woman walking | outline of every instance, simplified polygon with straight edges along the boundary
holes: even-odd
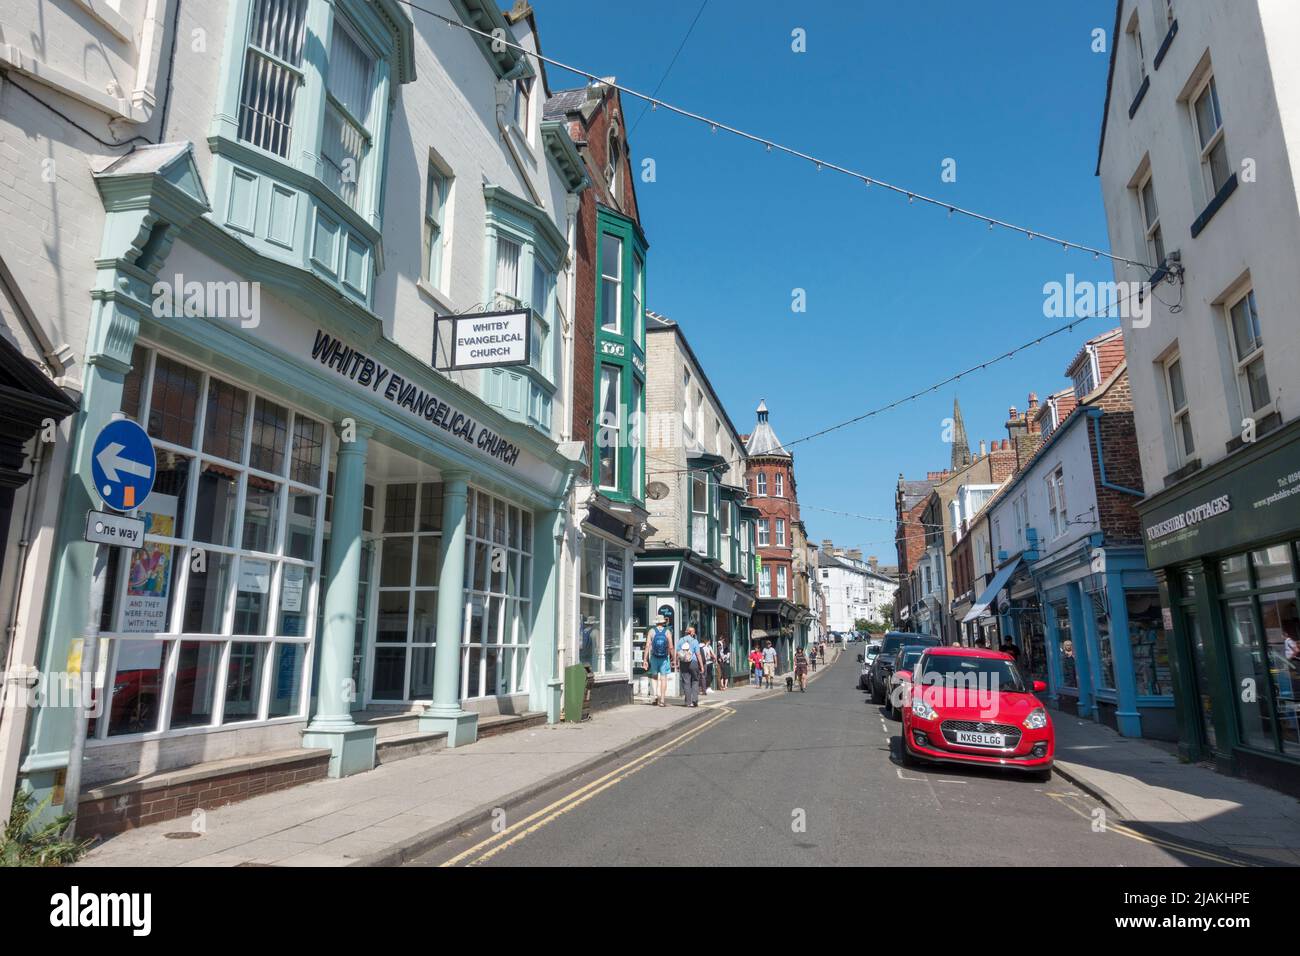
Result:
[[[731,654],[729,642],[725,639],[720,641],[720,645],[718,651],[719,675],[719,690],[727,690],[729,681],[731,661]]]
[[[806,688],[808,675],[808,657],[801,646],[796,650],[795,657],[795,671],[801,692],[806,692]]]

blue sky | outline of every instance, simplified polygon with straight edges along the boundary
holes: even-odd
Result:
[[[787,442],[894,400],[1062,323],[1043,317],[1043,283],[1066,278],[1112,279],[1108,262],[946,214],[718,132],[660,110],[643,117],[630,137],[633,159],[654,158],[658,181],[637,184],[643,224],[650,243],[647,304],[680,322],[740,432],[751,430],[757,401],[766,398],[777,434]],[[1095,166],[1108,57],[1091,51],[1092,29],[1111,30],[1115,6],[1108,0],[982,4],[959,2],[853,3],[711,0],[658,95],[662,99],[866,173],[1000,218],[1104,249],[1109,247]],[[893,523],[840,517],[813,508],[890,516],[898,472],[913,478],[946,466],[951,456],[940,429],[959,395],[971,442],[1004,437],[1008,405],[1024,409],[1029,391],[1043,395],[1065,386],[1064,366],[1085,338],[1112,327],[1102,318],[905,407],[793,448],[805,522],[814,541],[828,537],[893,563]],[[595,5],[577,0],[535,0],[544,53],[640,89],[653,90],[700,6],[697,0]],[[552,67],[547,74],[553,90],[580,85],[574,76]],[[956,159],[956,183],[940,182],[943,159]],[[807,290],[807,312],[790,310],[794,288]],[[806,31],[807,53],[791,51],[793,29]],[[626,99],[630,126],[641,107]]]

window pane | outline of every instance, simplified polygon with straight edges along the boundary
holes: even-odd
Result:
[[[197,412],[202,377],[200,372],[160,355],[156,358],[148,424],[147,429],[151,436],[173,444],[192,447],[194,443]]]
[[[212,723],[215,685],[223,644],[216,642],[187,642],[180,645],[175,688],[171,713],[171,727],[176,728],[206,725]]]
[[[1295,597],[1289,594],[1261,600],[1261,614],[1268,655],[1268,664],[1272,679],[1273,710],[1277,717],[1283,751],[1291,753],[1300,752],[1300,710],[1297,705],[1296,683],[1300,678],[1299,667],[1300,618]]]
[[[1271,400],[1271,396],[1263,356],[1248,364],[1245,372],[1252,411],[1256,411],[1267,406]]]
[[[265,656],[268,646],[260,643],[238,642],[231,644],[227,672],[223,723],[227,724],[257,719],[260,703],[260,690]]]
[[[409,587],[411,580],[411,566],[412,542],[410,537],[390,537],[383,540],[380,581],[381,587]]]
[[[237,522],[238,472],[217,464],[209,462],[204,464],[198,479],[194,540],[225,546],[234,546],[234,530]]]
[[[601,638],[602,629],[601,625],[602,603],[599,599],[583,597],[580,602],[581,622],[579,654],[579,662],[597,669],[596,652],[596,644]]]
[[[381,591],[378,600],[378,615],[376,637],[377,643],[403,643],[407,642],[408,626],[408,612],[410,601],[410,591]]]
[[[1248,599],[1229,604],[1226,610],[1230,657],[1237,687],[1245,689],[1245,681],[1253,682],[1255,694],[1236,693],[1243,742],[1249,746],[1270,750],[1276,749],[1266,702],[1268,697],[1269,679],[1254,619],[1254,609]]]
[[[308,599],[314,575],[313,569],[298,565],[284,564],[281,586],[279,621],[275,634],[289,637],[306,636]]]
[[[497,257],[496,288],[498,292],[517,299],[519,292],[519,268],[521,249],[520,244],[504,237],[497,237]]]
[[[157,729],[167,642],[147,640],[117,641],[117,664],[113,682],[108,734],[112,736],[148,732]]]
[[[199,556],[192,549],[190,568],[184,606],[183,631],[187,633],[216,634],[221,633],[226,598],[229,590],[231,556],[208,551],[202,554],[201,570],[194,568]]]
[[[1209,163],[1213,188],[1216,194],[1226,183],[1231,173],[1227,156],[1226,140],[1221,139],[1212,150],[1209,157]]]
[[[434,668],[436,649],[429,647],[416,647],[411,650],[411,669],[409,698],[415,700],[432,698]]]
[[[280,475],[283,470],[288,427],[288,410],[258,397],[255,407],[249,461],[250,467]]]
[[[419,531],[426,532],[442,531],[443,497],[443,486],[441,482],[433,483],[425,482],[420,487]]]
[[[331,35],[328,87],[329,94],[335,99],[362,124],[367,124],[371,94],[371,59],[343,25],[337,19]]]
[[[265,635],[267,630],[270,590],[274,564],[268,561],[245,557],[240,562],[232,633],[240,635]]]
[[[247,414],[247,393],[219,380],[212,379],[209,383],[204,425],[203,452],[236,462],[241,462]]]
[[[1148,229],[1157,222],[1159,216],[1153,189],[1153,181],[1148,179],[1142,188],[1141,193],[1142,202],[1145,218],[1145,225]]]
[[[1176,360],[1168,366],[1168,372],[1172,399],[1175,411],[1180,410],[1186,406],[1186,399],[1181,371],[1181,360]]]
[[[306,651],[306,645],[292,643],[277,643],[274,648],[273,664],[270,676],[272,684],[268,712],[268,718],[296,715],[299,711],[300,690]]]
[[[289,509],[286,545],[286,552],[289,556],[309,561],[314,560],[316,526],[316,513],[318,505],[318,494],[289,494]]]
[[[1219,114],[1217,100],[1217,91],[1212,81],[1196,100],[1194,106],[1201,147],[1203,150],[1219,127]]]
[[[1293,580],[1289,545],[1283,544],[1252,552],[1251,559],[1255,570],[1256,586],[1260,588],[1267,588],[1290,584]]]
[[[268,553],[274,552],[277,546],[280,502],[280,484],[252,475],[248,475],[243,520],[242,547],[246,550]]]
[[[436,640],[437,606],[437,591],[417,591],[412,594],[413,612],[413,624],[411,632],[411,643],[433,644]]]
[[[418,536],[416,576],[415,585],[421,587],[436,587],[438,583],[440,546],[441,540],[438,536],[428,535]]]
[[[295,67],[301,64],[306,8],[306,0],[255,0],[242,85],[239,124],[239,138],[281,156],[287,156],[295,95],[301,80],[295,71],[258,52],[263,51]]]
[[[185,517],[188,482],[193,460],[168,451],[155,448],[156,458],[156,474],[154,487],[138,512],[138,517],[144,520],[146,533],[176,538],[185,537]]]
[[[375,648],[374,672],[372,682],[372,695],[376,700],[402,700],[405,696],[405,671],[407,651],[404,646],[389,646]]]
[[[386,493],[383,530],[385,534],[394,533],[409,533],[414,529],[417,485],[413,483],[388,485]]]
[[[1235,555],[1220,561],[1221,590],[1226,593],[1248,590],[1250,586],[1245,555]]]
[[[1163,625],[1163,613],[1158,594],[1129,593],[1125,595],[1127,607],[1129,634],[1137,693],[1141,695],[1171,695],[1173,691],[1166,632]]]
[[[316,487],[320,487],[324,433],[324,427],[322,423],[298,414],[295,418],[290,473],[290,478],[294,481]]]
[[[140,422],[141,403],[143,396],[143,382],[148,360],[148,350],[137,344],[133,348],[131,362],[132,366],[131,370],[124,378],[121,411],[135,421]]]

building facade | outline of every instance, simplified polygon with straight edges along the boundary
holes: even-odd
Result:
[[[1300,29],[1300,8],[1280,0],[1159,5],[1117,2],[1115,34],[1129,39],[1113,46],[1098,165],[1112,249],[1149,265],[1154,291],[1148,314],[1124,327],[1146,500],[1139,505],[1148,564],[1159,574],[1164,612],[1174,635],[1169,645],[1182,753],[1300,793],[1300,716],[1295,695],[1300,596],[1296,549],[1300,528],[1296,475],[1300,468],[1300,424],[1288,385],[1300,363],[1300,329],[1292,313],[1300,282],[1291,252],[1300,242],[1300,204],[1297,199],[1296,144],[1300,139],[1300,97],[1288,48]],[[1122,279],[1147,278],[1148,271],[1124,269]]]
[[[631,702],[635,667],[632,580],[635,557],[649,531],[645,497],[645,403],[647,372],[645,329],[647,242],[641,228],[620,93],[608,83],[557,92],[544,103],[543,129],[560,124],[580,154],[588,187],[582,192],[574,227],[575,269],[571,323],[565,332],[572,341],[571,414],[565,439],[583,444],[586,461],[574,485],[565,538],[564,571],[576,585],[566,590],[561,665],[576,663],[590,669],[594,682],[590,701],[593,710]]]
[[[735,676],[744,680],[754,602],[756,512],[745,504],[743,481],[746,467],[743,443],[678,323],[650,312],[647,327],[647,351],[649,371],[647,448],[653,464],[648,470],[652,532],[636,559],[633,581],[633,618],[638,637],[634,658],[641,661],[647,629],[658,615],[665,616],[676,634],[693,625],[698,636],[730,643]],[[641,691],[649,695],[648,680],[638,668],[637,681]]]
[[[583,455],[562,443],[568,359],[562,332],[570,299],[574,198],[586,186],[581,159],[564,131],[541,123],[547,80],[529,57],[456,30],[416,28],[411,10],[390,0],[234,0],[223,4],[101,8],[6,65],[0,136],[31,168],[52,170],[28,195],[22,218],[42,220],[50,231],[4,229],[0,247],[51,344],[60,329],[62,373],[79,381],[80,404],[55,443],[62,488],[47,480],[40,546],[26,549],[16,612],[39,637],[22,661],[52,679],[94,659],[105,700],[86,730],[82,777],[84,832],[110,831],[190,808],[149,809],[149,779],[185,767],[220,791],[236,777],[347,775],[375,765],[382,720],[454,746],[474,740],[480,718],[559,711],[560,550],[567,496]],[[145,547],[108,556],[103,605],[89,612],[95,547],[81,540],[88,511],[100,506],[90,464],[96,433],[118,415],[146,429],[157,457],[153,491],[134,511],[146,524]],[[30,713],[4,712],[4,740],[27,739],[16,768],[6,746],[5,779],[76,805],[64,788],[82,730],[77,706],[44,705]],[[522,313],[524,348],[515,366],[451,370],[454,342],[502,309]],[[531,10],[457,0],[458,15],[531,51],[539,43]],[[10,1],[2,9],[15,37],[48,32],[37,4]],[[124,777],[144,779],[126,798],[105,796]],[[89,619],[100,625],[97,645],[82,646]]]

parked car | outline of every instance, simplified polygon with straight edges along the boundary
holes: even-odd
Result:
[[[905,694],[909,691],[913,668],[926,650],[926,646],[908,644],[900,648],[896,655],[889,679],[885,704],[887,715],[898,720],[901,716],[900,693]]]
[[[866,645],[863,653],[857,656],[861,666],[859,680],[857,685],[859,690],[869,690],[869,682],[871,665],[879,654],[881,645],[879,642],[871,642]]]
[[[984,766],[1031,773],[1041,782],[1050,779],[1055,747],[1054,726],[1043,703],[1035,695],[1047,690],[1044,681],[1028,683],[1012,657],[997,651],[954,647],[932,647],[922,654],[912,673],[912,692],[902,706],[902,755],[904,762],[933,762]]]
[[[886,633],[881,643],[880,652],[872,664],[868,687],[872,695],[872,702],[878,705],[884,704],[887,696],[889,675],[892,671],[895,658],[900,648],[906,645],[933,647],[940,645],[939,637],[908,632],[891,631]]]

